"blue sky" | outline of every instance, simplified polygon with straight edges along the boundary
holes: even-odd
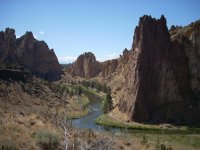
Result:
[[[151,15],[154,17],[159,18],[163,13],[167,19],[167,24],[169,28],[172,24],[179,25],[186,25],[193,21],[200,19],[200,12],[199,8],[200,4],[200,0],[124,0],[0,0],[0,31],[5,30],[6,27],[14,28],[18,37],[22,35],[27,31],[32,31],[35,37],[40,40],[44,40],[50,48],[53,48],[60,62],[70,62],[77,58],[78,56],[86,51],[90,51],[94,53],[99,61],[117,57],[121,54],[124,48],[131,49],[133,35],[135,27],[138,23],[139,18],[145,14]]]

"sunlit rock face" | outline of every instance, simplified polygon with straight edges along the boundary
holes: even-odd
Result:
[[[199,23],[190,29],[190,33],[186,36],[178,29],[172,33],[168,31],[166,24],[166,19],[162,15],[160,19],[153,18],[150,16],[144,16],[140,19],[138,27],[136,27],[133,40],[132,51],[129,55],[128,66],[124,73],[125,83],[125,90],[123,98],[120,100],[119,105],[120,110],[126,113],[131,120],[142,122],[163,122],[186,123],[196,122],[200,121],[199,114],[200,116],[199,100],[200,102],[199,93],[199,73],[200,69],[199,64],[199,57],[198,53],[199,49]],[[189,27],[183,30],[188,30]]]
[[[118,59],[106,60],[108,61],[101,62],[97,61],[95,55],[91,52],[85,52],[85,53],[80,55],[75,62],[70,65],[65,70],[73,76],[77,76],[82,77],[88,79],[95,77],[99,75],[104,78],[105,78],[113,74],[116,70],[118,66]]]
[[[94,77],[101,72],[102,68],[101,63],[97,61],[95,56],[94,54],[90,52],[87,52],[79,56],[75,62],[68,67],[66,71],[72,75],[73,76],[77,76],[82,77],[88,79],[92,78],[93,77]]]
[[[39,77],[41,77],[48,80],[56,80],[60,79],[62,71],[62,67],[59,64],[56,56],[53,50],[50,50],[45,42],[36,40],[31,32],[27,32],[22,36],[16,40],[15,31],[16,30],[7,28],[5,32],[0,32],[0,63],[12,66],[19,66],[23,67],[28,70],[33,74]]]

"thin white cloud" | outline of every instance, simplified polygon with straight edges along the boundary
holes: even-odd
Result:
[[[118,58],[119,56],[119,54],[115,53],[113,53],[111,54],[106,55],[102,58],[97,58],[97,60],[101,62],[104,61]]]
[[[40,31],[39,34],[42,35],[46,33],[44,31]]]
[[[20,38],[21,36],[20,35],[16,35],[16,38]]]
[[[61,63],[70,63],[74,62],[77,58],[72,56],[68,56],[64,57],[58,57],[58,61]]]
[[[120,56],[116,53],[111,53],[113,54],[106,55],[106,58],[110,59],[114,59],[119,57]]]

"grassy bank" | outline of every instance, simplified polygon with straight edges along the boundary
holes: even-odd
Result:
[[[136,123],[135,124],[133,123],[124,123],[115,119],[111,117],[106,114],[105,114],[101,116],[96,119],[95,123],[99,124],[100,125],[111,127],[116,128],[123,128],[130,129],[145,130],[159,130],[161,129],[157,126],[153,125],[144,125]]]
[[[96,123],[100,125],[111,127],[118,128],[132,129],[139,130],[159,131],[170,131],[184,133],[200,133],[200,129],[198,128],[191,128],[186,126],[182,126],[164,125],[156,125],[146,124],[131,122],[123,122],[115,119],[111,117],[106,114],[97,118],[95,122]]]

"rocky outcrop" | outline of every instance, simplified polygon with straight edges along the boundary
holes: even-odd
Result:
[[[90,52],[85,52],[85,53],[79,56],[76,61],[72,64],[67,66],[66,68],[66,72],[70,73],[73,76],[77,76],[82,77],[88,79],[95,77],[100,74],[102,74],[99,76],[102,76],[104,78],[109,76],[113,74],[116,70],[118,66],[118,59],[109,60],[104,62],[100,62],[96,60],[96,58],[94,54]]]
[[[17,63],[18,60],[17,55],[17,50],[16,52],[17,48],[16,41],[15,30],[11,29],[9,29],[7,28],[4,34],[3,30],[1,33],[0,31],[0,58],[1,62],[12,63]]]
[[[200,107],[199,90],[196,86],[199,85],[199,81],[197,81],[199,69],[199,58],[197,53],[198,49],[198,42],[192,42],[192,38],[188,38],[184,35],[184,40],[175,37],[176,33],[179,38],[180,34],[177,31],[171,39],[166,24],[166,20],[163,15],[159,20],[155,19],[150,16],[143,16],[139,22],[139,26],[136,27],[133,42],[132,51],[131,51],[127,65],[128,69],[124,71],[125,83],[125,91],[124,98],[120,100],[119,106],[120,110],[126,113],[131,120],[142,122],[165,122],[188,123],[200,121],[199,114],[200,116]],[[194,37],[197,29],[191,29],[190,36]],[[197,37],[194,38],[198,41]]]
[[[102,70],[102,75],[104,78],[114,73],[116,70],[118,66],[118,60],[116,59],[112,59],[114,60],[109,60],[102,63],[102,67],[103,65]]]
[[[73,76],[77,76],[82,77],[87,79],[91,78],[95,76],[101,72],[101,64],[97,61],[95,56],[94,54],[90,52],[87,52],[79,56],[75,62],[67,68],[67,72],[68,72]]]
[[[36,40],[31,32],[26,32],[26,34],[16,40],[15,31],[12,29],[7,28],[5,32],[0,32],[0,63],[5,66],[20,66],[28,70],[33,74],[39,77],[41,77],[48,80],[56,80],[60,79],[62,71],[62,67],[59,64],[56,56],[53,50],[52,49],[50,50],[45,42]]]

